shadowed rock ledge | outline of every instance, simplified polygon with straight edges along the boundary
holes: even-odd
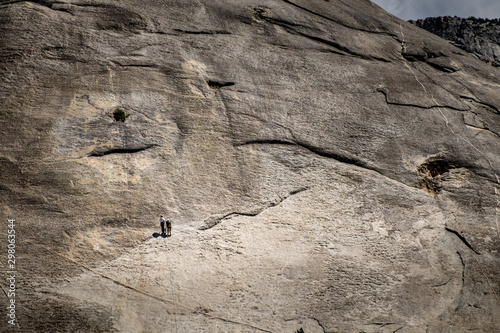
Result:
[[[493,332],[499,330],[500,146],[500,71],[418,27],[389,15],[368,0],[174,1],[47,1],[4,1],[0,6],[0,139],[0,218],[16,220],[18,326],[12,328],[2,319],[0,327],[13,332],[294,332],[302,327],[305,332]],[[160,213],[173,221],[173,237],[154,238]],[[7,229],[3,228],[1,245],[6,249]]]

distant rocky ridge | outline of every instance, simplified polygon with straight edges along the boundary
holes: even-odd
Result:
[[[449,41],[454,45],[466,51],[475,55],[480,59],[490,62],[496,67],[500,62],[500,19],[487,19],[470,17],[464,18],[446,16],[444,17],[431,17],[410,22]]]
[[[291,333],[295,332],[438,333],[500,332],[500,107],[500,71],[433,34],[383,11],[369,0],[154,0],[7,0],[0,3],[0,222],[0,288],[9,295],[11,267],[7,268],[9,219],[15,220],[16,326],[7,322],[8,296],[0,300],[0,332],[143,333]],[[160,213],[172,221],[172,238],[158,236]]]

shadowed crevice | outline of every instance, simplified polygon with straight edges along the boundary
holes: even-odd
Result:
[[[56,11],[64,12],[70,14],[74,16],[74,14],[69,10],[65,8],[55,7],[52,5],[57,5],[61,4],[63,5],[67,4],[67,3],[55,1],[33,0],[5,0],[7,1],[2,1],[2,3],[0,3],[0,7],[8,6],[9,5],[19,3],[31,3],[48,8],[49,9]]]
[[[333,159],[339,162],[354,165],[366,169],[380,173],[380,171],[375,167],[371,166],[366,162],[354,157],[348,156],[344,154],[330,151],[307,144],[295,141],[279,140],[269,139],[271,140],[253,140],[242,143],[235,146],[258,145],[281,145],[296,146],[301,147],[319,156],[327,158]]]
[[[207,80],[207,84],[208,84],[210,88],[215,89],[219,89],[223,87],[232,86],[236,84],[233,82],[222,82],[211,80]]]
[[[178,29],[174,29],[174,31],[185,34],[204,35],[228,35],[232,34],[232,33],[226,30],[188,30]]]
[[[327,151],[322,148],[315,147],[309,144],[302,143],[297,141],[293,141],[270,139],[265,139],[261,140],[253,140],[238,144],[235,144],[235,147],[251,145],[277,145],[294,146],[302,148],[312,153],[324,158],[332,159],[338,162],[356,166],[364,169],[378,173],[380,175],[407,187],[416,187],[405,183],[396,177],[391,176],[375,165],[371,164],[367,161],[364,161],[359,158],[353,156],[349,156],[345,153]]]
[[[456,111],[461,111],[459,112],[467,111],[466,109],[462,109],[451,106],[445,105],[438,105],[426,106],[410,103],[403,103],[393,102],[389,101],[389,96],[388,92],[381,88],[378,88],[377,91],[383,94],[385,98],[385,102],[389,105],[401,106],[418,108],[428,110],[438,108],[448,109]]]
[[[360,58],[366,60],[376,60],[384,62],[390,62],[389,60],[382,58],[377,57],[369,56],[353,51],[346,47],[336,42],[319,37],[314,36],[301,32],[289,27],[286,28],[286,29],[306,38],[313,40],[313,41],[321,43],[334,48],[342,52],[332,52],[337,54],[344,55],[348,55]]]
[[[456,235],[467,247],[475,253],[479,255],[480,255],[480,253],[474,249],[471,245],[466,239],[465,237],[455,230],[451,229],[447,227],[445,227],[445,230]],[[463,263],[463,260],[462,261]]]
[[[471,114],[464,114],[462,118],[465,125],[471,128],[478,130],[483,130],[500,137],[500,132],[497,131],[489,126],[492,122],[494,125],[494,121],[487,120],[492,118],[488,117],[484,120],[482,113],[498,115],[500,114],[499,110],[496,106],[479,101],[477,99],[467,96],[461,95],[460,98],[465,101],[482,112],[472,110],[474,109],[469,110]]]
[[[112,154],[130,154],[144,151],[153,147],[159,146],[156,144],[150,144],[141,147],[131,148],[115,148],[103,150],[104,149],[94,149],[91,153],[86,156],[90,157],[99,157]]]
[[[320,326],[323,331],[323,333],[327,333],[326,327],[321,323],[321,321],[314,317],[311,317],[311,319],[317,322],[318,326]]]
[[[296,144],[322,157],[330,158],[338,161],[342,163],[351,164],[363,168],[373,171],[380,172],[376,168],[368,165],[368,163],[359,159],[347,156],[342,154],[329,151],[325,151],[324,149],[312,146],[307,144],[301,143]]]
[[[51,1],[37,0],[5,0],[7,1],[2,1],[1,5],[6,5],[25,2],[30,2],[36,4],[52,9],[51,6],[55,3]]]
[[[399,36],[396,35],[388,32],[376,31],[369,30],[355,27],[347,25],[341,22],[335,20],[329,17],[319,13],[313,11],[304,7],[294,3],[291,1],[287,0],[283,0],[283,2],[284,2],[311,14],[322,18],[334,23],[338,24],[349,29],[373,34],[384,35],[392,37],[399,41]]]
[[[125,61],[115,60],[110,60],[110,62],[117,65],[121,67],[133,67],[152,68],[158,68],[158,65],[154,64],[142,63],[144,64],[138,63],[126,63]]]
[[[418,172],[429,177],[433,178],[444,175],[444,174],[449,172],[450,170],[458,168],[458,163],[441,158],[430,158],[425,162],[420,165],[417,169]]]
[[[275,207],[279,205],[286,200],[292,196],[308,190],[310,188],[300,188],[290,192],[289,194],[279,199],[278,201],[269,203],[265,206],[256,210],[248,212],[232,212],[225,214],[221,216],[214,216],[209,218],[204,221],[204,226],[200,227],[199,230],[207,230],[212,228],[218,225],[224,220],[229,219],[233,217],[240,216],[255,217],[259,215],[268,209]]]
[[[277,25],[285,29],[287,32],[307,38],[315,42],[323,44],[336,49],[337,51],[329,49],[329,51],[336,54],[346,56],[352,56],[366,60],[376,60],[384,62],[389,62],[391,61],[383,58],[370,56],[360,53],[354,51],[337,42],[333,41],[323,38],[311,35],[300,31],[295,28],[299,27],[307,29],[311,29],[312,28],[303,25],[292,22],[274,18],[263,14],[265,13],[256,9],[258,17],[263,20],[272,24]]]
[[[237,146],[256,145],[262,144],[260,145],[267,145],[265,144],[274,145],[274,144],[281,145],[287,145],[294,146],[298,145],[294,142],[284,140],[274,139],[264,139],[262,140],[252,140],[239,144],[235,145]]]
[[[471,123],[466,120],[465,116],[463,117],[462,117],[464,124],[468,127],[472,128],[476,130],[489,132],[490,133],[496,136],[500,137],[500,133],[498,133],[494,131],[487,127],[480,127]]]
[[[475,103],[479,106],[491,112],[496,114],[500,114],[500,110],[495,106],[490,104],[479,101],[477,99],[467,96],[461,95],[460,98],[469,102]]]
[[[427,64],[436,69],[445,73],[453,73],[458,71],[458,68],[450,64],[442,63],[433,58],[426,61]]]

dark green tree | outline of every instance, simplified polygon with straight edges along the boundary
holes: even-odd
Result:
[[[113,113],[113,117],[115,120],[116,121],[125,122],[125,121],[128,116],[123,110],[118,108]]]

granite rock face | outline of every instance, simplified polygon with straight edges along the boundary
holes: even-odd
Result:
[[[444,17],[431,17],[410,22],[449,41],[454,45],[470,53],[472,53],[481,59],[489,61],[496,65],[500,65],[500,21],[497,19],[492,20],[488,19],[474,18],[463,18],[446,16]]]
[[[199,1],[77,0],[47,1],[4,1],[0,7],[0,106],[1,138],[0,163],[1,219],[16,219],[17,325],[14,329],[2,319],[0,328],[20,332],[294,332],[301,327],[307,332],[492,332],[500,330],[500,192],[500,71],[410,23],[398,20],[367,0]],[[160,213],[174,221],[172,238],[154,237]],[[2,227],[2,248],[6,249],[7,227]],[[8,271],[2,258],[2,273]]]

